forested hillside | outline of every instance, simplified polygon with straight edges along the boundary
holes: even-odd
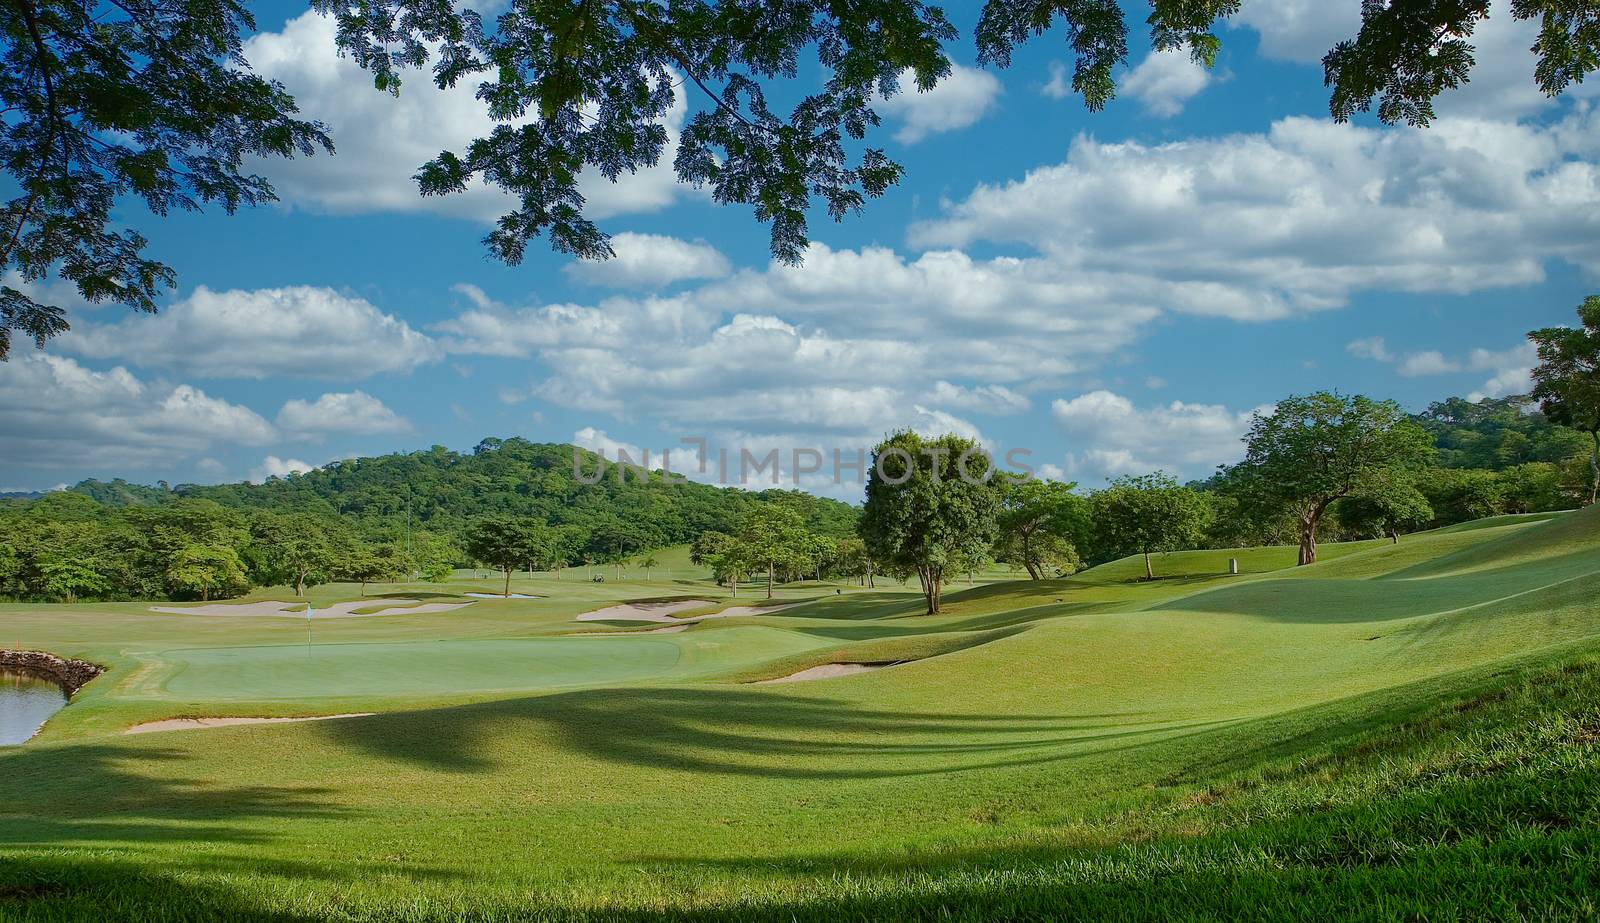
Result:
[[[258,484],[180,485],[170,488],[140,486],[121,481],[84,481],[70,489],[108,506],[157,505],[177,499],[208,499],[230,508],[337,515],[361,534],[388,534],[407,526],[453,536],[472,520],[493,515],[535,518],[553,525],[579,526],[591,532],[620,526],[639,533],[640,545],[651,546],[684,543],[706,530],[729,528],[753,500],[780,500],[797,508],[810,530],[835,536],[852,532],[857,512],[849,505],[797,491],[774,490],[755,492],[691,483],[665,483],[658,475],[645,484],[632,474],[621,484],[613,466],[597,484],[580,483],[574,475],[574,451],[579,452],[587,479],[597,470],[597,456],[569,445],[489,438],[466,454],[436,446],[424,451],[338,461],[309,472]]]
[[[438,573],[472,562],[465,543],[469,524],[497,518],[544,524],[558,539],[539,563],[555,566],[586,561],[619,561],[713,531],[731,531],[752,506],[770,504],[788,508],[811,535],[839,538],[852,534],[859,511],[847,504],[788,490],[751,491],[637,476],[619,477],[614,465],[595,483],[583,483],[575,476],[573,446],[487,438],[468,454],[437,447],[417,452],[339,461],[307,473],[257,484],[143,486],[121,481],[90,481],[36,499],[0,501],[0,597],[34,599],[195,597],[235,595],[250,586],[336,579],[360,581],[404,573]],[[578,449],[586,480],[598,470],[598,457]]]

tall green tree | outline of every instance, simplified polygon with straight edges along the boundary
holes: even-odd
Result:
[[[1529,338],[1536,345],[1539,362],[1532,373],[1535,384],[1533,395],[1540,403],[1541,411],[1553,422],[1587,434],[1591,443],[1590,458],[1592,477],[1588,501],[1591,505],[1600,500],[1600,296],[1590,295],[1578,309],[1581,325],[1575,328],[1561,327],[1544,328],[1530,332]]]
[[[1001,509],[998,518],[998,553],[1003,560],[1023,567],[1031,579],[1038,580],[1056,571],[1073,567],[1079,559],[1079,551],[1090,528],[1089,506],[1085,499],[1073,493],[1075,484],[1035,479],[1020,481],[1005,479],[1000,482]]]
[[[1418,527],[1432,519],[1435,514],[1431,505],[1415,484],[1408,478],[1396,478],[1392,480],[1375,483],[1361,493],[1338,502],[1336,509],[1342,525],[1360,532],[1382,534],[1397,544],[1402,531]]]
[[[169,583],[178,593],[197,594],[202,601],[236,595],[249,589],[249,582],[242,562],[233,548],[226,546],[191,544],[172,556],[166,574]]]
[[[1202,540],[1210,518],[1210,510],[1205,501],[1196,491],[1179,485],[1173,478],[1160,471],[1145,475],[1120,477],[1112,481],[1109,487],[1094,494],[1090,502],[1097,551],[1110,558],[1142,553],[1147,579],[1155,579],[1151,558],[1153,553],[1193,547]]]
[[[992,462],[974,441],[953,435],[925,438],[909,430],[895,433],[874,448],[859,533],[871,554],[894,570],[917,573],[923,589],[928,615],[940,612],[943,585],[964,567],[988,554],[994,540],[1000,503]]]
[[[1299,565],[1316,562],[1317,529],[1327,509],[1339,499],[1378,492],[1397,479],[1408,479],[1433,460],[1432,442],[1427,433],[1404,414],[1395,402],[1321,391],[1310,395],[1285,397],[1270,413],[1256,413],[1246,438],[1247,458],[1231,471],[1234,486],[1250,495],[1255,503],[1294,514],[1299,528]]]
[[[304,596],[306,587],[327,582],[336,559],[337,538],[330,536],[327,523],[311,515],[302,513],[285,515],[264,514],[256,519],[251,530],[252,540],[257,551],[262,577],[258,582],[267,585],[285,583],[294,586],[296,596]]]
[[[766,570],[766,597],[772,599],[777,571],[798,568],[806,563],[812,546],[810,534],[804,529],[800,515],[788,506],[771,503],[759,503],[750,508],[741,519],[739,530],[733,537],[734,543],[739,546],[739,559]]]
[[[551,531],[543,524],[527,520],[504,518],[487,518],[474,523],[468,530],[465,543],[467,553],[476,561],[499,569],[504,575],[503,595],[508,599],[511,594],[511,579],[514,572],[534,562],[541,561],[550,551]]]

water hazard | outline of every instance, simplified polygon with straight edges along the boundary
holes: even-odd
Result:
[[[0,746],[20,744],[32,737],[47,719],[67,703],[68,697],[64,689],[53,681],[6,667],[0,667]]]

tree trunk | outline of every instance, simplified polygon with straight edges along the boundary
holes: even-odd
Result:
[[[1315,563],[1317,558],[1316,538],[1315,537],[1317,517],[1302,518],[1297,566],[1303,566]]]
[[[737,599],[738,581],[738,573],[735,571],[729,575],[729,584],[731,588],[731,596]]]
[[[927,615],[935,615],[939,613],[941,604],[941,588],[942,584],[941,575],[930,568],[924,573],[919,573],[923,578],[927,603]]]
[[[504,587],[503,598],[509,598],[511,594],[510,589],[511,576],[513,571],[513,567],[509,566],[504,569]]]
[[[296,595],[300,597],[304,597],[304,589],[305,571],[297,571],[296,576]]]
[[[1024,566],[1031,580],[1037,580],[1042,579],[1041,572],[1034,562],[1030,560],[1024,560]]]
[[[775,569],[774,562],[769,561],[767,569],[766,598],[770,599],[773,598],[774,575]]]
[[[1593,445],[1591,459],[1591,468],[1593,475],[1589,505],[1593,505],[1600,501],[1600,429],[1591,431]]]
[[[1143,556],[1146,572],[1146,580],[1154,580],[1155,578],[1153,571],[1151,559],[1149,550],[1144,550]]]
[[[874,573],[874,567],[870,562],[867,567],[866,582],[866,586],[869,588],[875,588]]]
[[[361,597],[366,597],[368,581],[364,579],[360,583],[361,588],[360,593]]]
[[[1398,529],[1390,529],[1390,535],[1392,540],[1392,544],[1398,544],[1399,534]]]
[[[209,586],[202,586],[202,602],[209,602]]]

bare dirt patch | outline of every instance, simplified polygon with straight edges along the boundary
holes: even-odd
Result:
[[[346,718],[371,716],[376,713],[347,713],[333,715],[294,717],[230,717],[176,718],[143,723],[128,728],[122,733],[132,734],[250,724],[268,724],[331,720]]]

